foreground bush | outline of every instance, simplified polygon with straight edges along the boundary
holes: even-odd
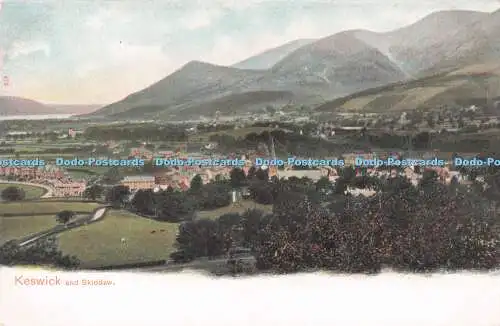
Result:
[[[256,257],[258,269],[282,273],[319,269],[353,273],[375,273],[385,268],[411,272],[430,272],[440,270],[487,270],[499,267],[499,240],[500,220],[496,211],[491,209],[496,203],[488,200],[480,193],[475,193],[456,185],[446,186],[437,182],[432,175],[416,187],[402,177],[376,182],[380,190],[373,198],[355,197],[342,194],[330,194],[328,202],[312,200],[311,191],[303,180],[281,181],[272,191],[274,204],[271,216],[256,212],[221,216],[218,221],[195,221],[181,227],[177,241],[178,248],[194,257],[227,253],[229,247],[240,246],[250,248]]]
[[[62,253],[58,248],[57,240],[53,237],[49,237],[38,241],[34,244],[25,248],[19,247],[15,241],[10,241],[1,246],[0,247],[0,265],[14,266],[17,265],[42,265],[58,267],[70,269],[79,266],[79,260],[73,256],[63,255]]]
[[[19,201],[25,199],[25,191],[22,189],[18,187],[13,186],[9,186],[2,191],[0,195],[3,200],[8,201]]]

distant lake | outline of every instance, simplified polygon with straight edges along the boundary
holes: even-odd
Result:
[[[60,119],[67,119],[73,116],[70,114],[48,114],[46,115],[22,115],[14,116],[16,115],[8,116],[0,116],[0,121],[11,120],[39,120]]]

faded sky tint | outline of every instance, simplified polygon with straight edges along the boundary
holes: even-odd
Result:
[[[490,12],[500,8],[499,0],[423,0],[419,1],[395,0],[345,0],[337,1],[291,0],[275,1],[241,0],[237,1],[223,0],[33,0],[0,0],[0,44],[3,63],[0,74],[10,76],[10,85],[6,88],[0,85],[0,95],[20,96],[48,103],[83,104],[105,104],[116,101],[163,78],[191,60],[199,60],[222,65],[230,65],[262,51],[299,38],[319,38],[344,30],[361,28],[376,31],[388,31],[414,22],[437,10],[462,9]]]

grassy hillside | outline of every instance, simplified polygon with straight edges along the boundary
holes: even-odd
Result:
[[[350,111],[375,112],[396,112],[407,111],[419,108],[427,109],[443,105],[468,105],[485,103],[485,94],[488,93],[490,98],[500,98],[500,62],[491,64],[480,64],[467,66],[461,69],[410,81],[391,84],[386,86],[370,89],[328,102],[318,107],[318,111]]]
[[[209,102],[188,107],[177,114],[183,116],[214,115],[218,110],[222,114],[228,115],[226,114],[241,113],[239,108],[244,107],[249,111],[262,110],[266,105],[279,103],[283,105],[292,100],[294,96],[292,92],[276,91],[256,91],[254,92],[248,92],[240,94],[232,94]]]
[[[47,214],[45,215],[30,216],[30,215],[25,216],[5,217],[0,216],[0,235],[1,233],[0,245],[10,240],[26,236],[47,230],[54,227],[58,224],[54,214]]]
[[[126,111],[109,116],[116,119],[122,119],[127,118],[131,119],[162,118],[167,118],[174,114],[173,109],[175,112],[175,116],[179,118],[197,118],[201,115],[208,116],[214,116],[217,111],[225,115],[236,113],[241,113],[241,108],[250,111],[263,110],[267,105],[279,103],[283,105],[294,99],[294,94],[290,92],[280,91],[255,91],[253,92],[247,92],[239,94],[232,94],[213,100],[202,103],[187,104],[176,108],[175,110],[171,107],[159,105],[139,106]]]

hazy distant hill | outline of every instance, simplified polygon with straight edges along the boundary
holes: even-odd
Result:
[[[124,117],[128,111],[135,116],[143,112],[143,117],[209,115],[218,109],[236,114],[254,110],[266,105],[280,105],[287,100],[296,105],[306,104],[311,105],[326,101],[360,91],[436,73],[448,69],[456,69],[486,62],[500,61],[500,12],[486,13],[466,11],[445,11],[432,14],[412,25],[387,33],[377,33],[361,30],[347,31],[314,41],[299,40],[252,57],[235,66],[240,67],[265,68],[282,55],[285,56],[268,69],[240,69],[233,67],[224,67],[201,62],[191,62],[162,80],[117,102],[98,110],[94,115],[108,115],[119,114]],[[253,100],[247,94],[254,94]],[[465,92],[471,90],[458,88]]]
[[[474,104],[492,104],[500,100],[500,61],[495,63],[471,65],[451,72],[444,73],[407,82],[402,82],[367,90],[330,101],[317,108],[318,111],[329,112],[341,111],[380,112],[396,112],[409,111],[419,108],[426,109],[438,107],[442,105],[453,105],[468,106]]]
[[[64,113],[69,114],[86,114],[91,113],[103,107],[103,105],[95,104],[91,104],[87,105],[83,104],[82,105],[70,104],[47,104],[45,105],[49,106],[55,110],[59,113],[64,114]]]
[[[39,102],[23,98],[17,97],[8,97],[0,96],[0,115],[23,115],[46,114],[50,114],[54,113],[53,108],[47,106]]]
[[[49,114],[83,114],[92,112],[103,106],[99,105],[72,105],[50,104],[45,104],[25,98],[17,97],[0,96],[0,115],[4,116],[9,115],[26,115]]]
[[[242,69],[266,70],[271,68],[277,63],[284,58],[289,54],[305,45],[312,43],[315,39],[300,39],[285,44],[276,48],[270,49],[259,54],[251,57],[232,66],[232,67]]]

